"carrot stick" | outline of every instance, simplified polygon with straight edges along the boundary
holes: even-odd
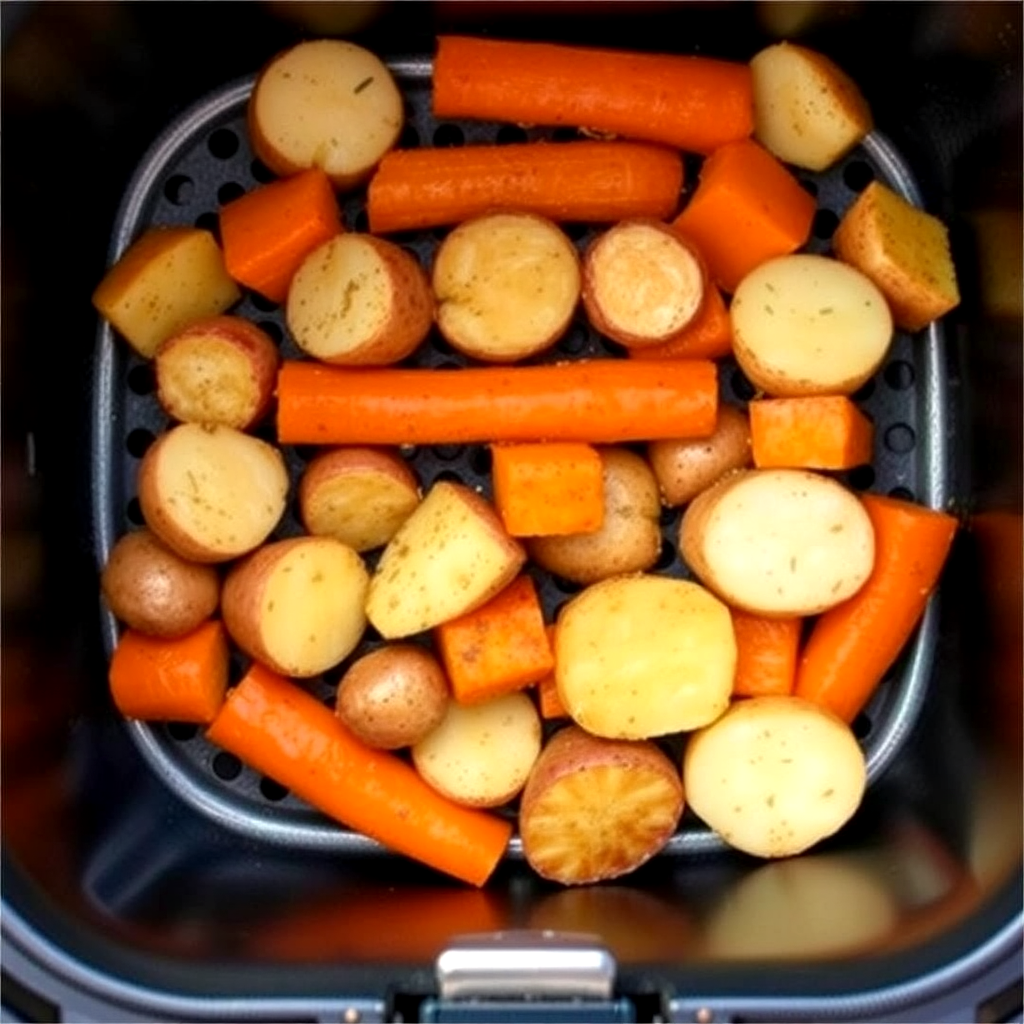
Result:
[[[225,632],[220,621],[208,620],[188,635],[172,639],[151,637],[129,629],[121,636],[109,665],[109,681],[115,705],[125,717],[147,721],[167,721],[209,723],[216,717],[223,701],[228,679],[229,650]]]
[[[897,657],[923,613],[928,598],[938,579],[958,524],[950,515],[895,499],[866,494],[862,499],[875,531],[876,551],[874,568],[866,584],[849,600],[823,614],[815,624],[798,666],[795,694],[827,707],[849,723],[858,714]]]
[[[437,627],[434,634],[456,701],[462,704],[479,703],[523,688],[534,683],[553,670],[554,660],[543,622],[543,614],[532,578],[524,575],[516,579],[485,605]]]
[[[462,117],[550,125],[570,125],[663,143],[682,149],[705,154],[728,142],[748,137],[753,129],[753,80],[749,65],[704,57],[637,53],[540,43],[514,42],[441,35],[434,63],[433,107],[436,117]]]
[[[795,398],[754,400],[749,403],[752,448],[754,464],[759,468],[799,468],[829,470],[843,470],[870,463],[873,452],[873,424],[847,396],[810,396]]]
[[[705,161],[695,193],[673,224],[695,244],[704,257],[712,277],[730,295],[744,276],[767,259],[793,252],[805,243],[809,237],[816,206],[815,200],[779,161],[754,141],[747,139],[723,146]]]
[[[576,442],[540,444],[498,445],[492,446],[492,475],[495,503],[507,531],[514,537],[547,536],[592,532],[600,529],[604,518],[603,470],[600,456],[592,446]]]
[[[477,886],[484,884],[502,856],[511,833],[511,824],[497,817],[453,803],[430,787],[409,764],[392,754],[367,747],[357,740],[328,707],[289,681],[256,664],[231,692],[207,733],[208,738],[340,822],[375,839],[394,850]]]
[[[628,350],[629,358],[653,360],[689,358],[719,359],[732,353],[732,332],[730,316],[721,291],[712,284],[705,290],[705,297],[702,307],[694,319],[680,334],[670,341],[661,344]]]
[[[563,704],[558,692],[554,669],[537,682],[537,690],[539,709],[542,718],[546,720],[568,717],[568,713]],[[545,630],[550,648],[554,652],[555,632],[556,626],[548,625]]]
[[[284,361],[278,375],[278,439],[283,444],[419,444],[554,441],[612,442],[710,436],[716,426],[718,395],[715,363],[702,360],[643,362],[609,359],[534,366],[415,369],[350,370],[302,361]]]
[[[666,219],[676,211],[683,182],[683,165],[679,154],[655,145],[622,141],[578,141],[563,143],[536,143],[395,151],[384,157],[369,184],[367,206],[370,231],[382,233],[452,224],[498,208],[525,210],[559,221],[611,222],[638,216]]]
[[[258,188],[225,205],[220,212],[220,227],[226,267],[231,277],[276,303],[285,299],[292,276],[309,253],[342,230],[338,205],[330,181],[321,169],[314,168]]]
[[[792,692],[795,681],[797,659],[802,623],[802,619],[768,619],[733,609],[732,615],[737,647],[737,665],[733,696],[788,695]]]

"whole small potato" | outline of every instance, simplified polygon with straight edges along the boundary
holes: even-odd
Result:
[[[432,732],[444,719],[449,700],[449,689],[446,677],[438,661],[425,649],[415,644],[391,644],[373,651],[354,662],[342,678],[337,693],[336,712],[345,725],[369,746],[381,749],[397,749],[415,744]]]
[[[682,440],[660,440],[651,442],[648,448],[648,457],[658,483],[663,503],[669,507],[676,507],[687,503],[727,473],[750,465],[752,456],[749,419],[745,412],[723,403],[719,408],[717,425],[713,434],[706,438]]]
[[[186,635],[212,615],[219,603],[220,583],[217,571],[211,566],[189,562],[170,550],[150,530],[142,529],[125,535],[114,545],[101,577],[102,592],[112,613],[129,627],[148,635],[171,638]]]
[[[662,541],[660,529],[660,503],[657,482],[649,465],[642,457],[626,449],[613,447],[600,449],[603,471],[604,522],[600,529],[591,533],[535,538],[528,543],[530,555],[541,567],[566,579],[586,585],[623,573],[639,572],[650,568],[658,558]]]

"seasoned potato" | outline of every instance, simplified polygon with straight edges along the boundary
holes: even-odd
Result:
[[[204,427],[194,424],[181,424],[159,437],[144,454],[138,473],[138,495],[145,522],[165,543],[183,557],[200,562],[224,562],[247,553],[263,543],[279,521],[285,509],[289,481],[282,454],[272,445],[228,427]]]
[[[222,313],[241,298],[241,291],[227,273],[221,251],[211,233],[201,229],[181,227],[154,227],[147,231],[129,247],[108,271],[92,296],[94,306],[140,355],[148,358],[153,356],[161,342],[193,321]]]
[[[730,475],[699,495],[687,508],[680,526],[680,549],[684,559],[703,583],[731,606],[767,617],[793,617],[817,614],[851,597],[866,581],[874,565],[874,531],[864,507],[854,494],[831,478],[805,470],[746,470]]]
[[[222,595],[223,622],[235,642],[249,655],[280,674],[295,677],[312,677],[338,664],[356,647],[365,629],[366,619],[363,607],[369,576],[360,556],[333,538],[300,536],[267,544],[234,567],[225,580]]]
[[[541,750],[541,732],[540,719],[532,700],[522,692],[515,692],[469,706],[450,701],[441,724],[412,747],[413,763],[425,780],[442,794],[459,803],[479,807],[494,807],[505,803],[518,794],[523,787]]]
[[[661,440],[650,443],[648,447],[648,459],[656,477],[663,504],[670,507],[686,504],[729,472],[749,466],[752,458],[750,425],[748,415],[735,407],[723,404],[719,406],[717,424],[713,434],[707,438],[683,440]]]
[[[824,256],[797,254],[770,259],[748,274],[737,287],[730,309],[735,359],[753,384],[774,397],[785,397],[816,394],[848,394],[858,389],[877,371],[887,353],[893,334],[893,321],[884,295],[868,277],[849,265]]]
[[[780,42],[763,49],[750,61],[753,78],[755,138],[781,161],[815,171],[825,170],[852,149],[873,127],[871,111],[857,85],[831,60],[818,52],[787,42]]]
[[[707,284],[705,267],[695,249],[670,226],[657,220],[634,219],[620,222],[607,230],[592,243],[584,256],[582,298],[589,321],[599,332],[629,348],[643,348],[672,341],[690,326],[702,307]]]
[[[580,297],[581,279],[578,256],[572,242],[556,224],[538,215],[521,212],[487,214],[464,222],[447,235],[436,253],[432,282],[437,304],[437,323],[444,336],[457,350],[483,361],[501,363],[518,361],[552,346],[566,330]]]
[[[643,458],[626,449],[612,447],[599,450],[602,464],[604,513],[602,525],[596,532],[533,538],[527,543],[530,556],[538,565],[558,575],[581,584],[593,583],[617,574],[642,571],[650,568],[658,558],[661,549],[660,504],[656,481],[650,467]]]
[[[674,832],[684,807],[683,788],[675,766],[654,744],[643,741],[612,740],[593,736],[574,725],[559,731],[544,748],[531,773],[521,799],[519,821],[524,856],[540,876],[568,885],[583,885],[618,877],[638,868],[662,848]]]
[[[272,59],[258,76],[248,106],[248,129],[255,153],[270,169],[283,176],[312,167],[321,167],[338,189],[351,189],[367,179],[383,155],[395,145],[404,122],[403,99],[388,68],[377,56],[357,45],[336,38],[302,42]]]
[[[433,322],[433,299],[428,280],[415,257],[394,243],[367,234],[345,233],[333,237],[309,254],[295,273],[288,294],[286,312],[288,327],[297,345],[315,358],[339,365],[379,365],[397,362],[411,354],[425,337]]]
[[[555,632],[555,678],[560,701],[575,721],[593,735],[634,740],[703,727],[723,713],[728,704],[736,667],[737,651],[730,610],[700,585],[675,578],[639,575],[609,579],[587,588],[560,611]]]
[[[245,431],[256,424],[268,410],[273,396],[280,355],[272,339],[256,325],[239,317],[222,316],[196,321],[164,341],[157,350],[154,363],[158,400],[166,412],[175,420],[206,425],[221,425]]]
[[[782,857],[798,854],[836,832],[857,810],[866,786],[865,758],[850,728],[831,713],[803,699],[791,696],[760,696],[737,701],[719,720],[689,738],[683,761],[683,779],[688,801],[694,812],[732,846],[759,857]]]
[[[335,449],[321,453],[308,463],[300,482],[298,495],[301,519],[309,533],[334,537],[360,553],[387,544],[420,502],[420,495],[417,481],[404,461],[392,452],[360,447]]]
[[[340,680],[336,701],[337,714],[347,727],[369,746],[384,749],[396,749],[416,744],[438,727],[444,719],[450,697],[448,683],[437,659],[424,648],[415,644],[391,644],[379,648],[355,661]]]
[[[129,627],[147,635],[170,638],[182,636],[192,631],[213,614],[219,602],[220,580],[215,568],[185,560],[167,547],[151,531],[143,529],[124,535],[113,547],[101,577],[102,592],[112,613]]]

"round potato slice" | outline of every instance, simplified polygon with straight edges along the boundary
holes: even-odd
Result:
[[[782,857],[798,854],[839,830],[853,815],[861,801],[867,783],[865,758],[850,728],[831,713],[803,699],[790,696],[762,696],[736,702],[719,720],[689,738],[683,761],[683,780],[689,803],[694,812],[732,846],[758,857]]]
[[[728,706],[736,665],[737,651],[730,610],[700,585],[675,578],[642,575],[609,579],[589,587],[562,608],[555,631],[556,683],[560,700],[573,719],[591,734],[610,738],[639,739],[699,728],[717,718]]]
[[[426,781],[444,795],[462,804],[479,807],[499,806],[516,796],[524,786],[541,749],[541,725],[534,703],[523,692],[516,692],[474,705],[461,705],[453,701],[448,703],[446,714],[440,725],[412,747],[413,763]]]
[[[737,287],[730,307],[735,359],[753,384],[772,396],[783,397],[819,394],[850,394],[869,380],[882,364],[893,335],[893,321],[885,296],[869,278],[854,268],[829,257],[798,253],[769,260],[748,274]]]

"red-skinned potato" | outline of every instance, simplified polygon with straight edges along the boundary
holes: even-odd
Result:
[[[273,396],[279,359],[278,350],[269,335],[251,322],[234,315],[200,319],[164,341],[155,354],[155,369],[158,400],[168,415],[180,422],[219,425],[245,430],[256,424],[268,410]]]

